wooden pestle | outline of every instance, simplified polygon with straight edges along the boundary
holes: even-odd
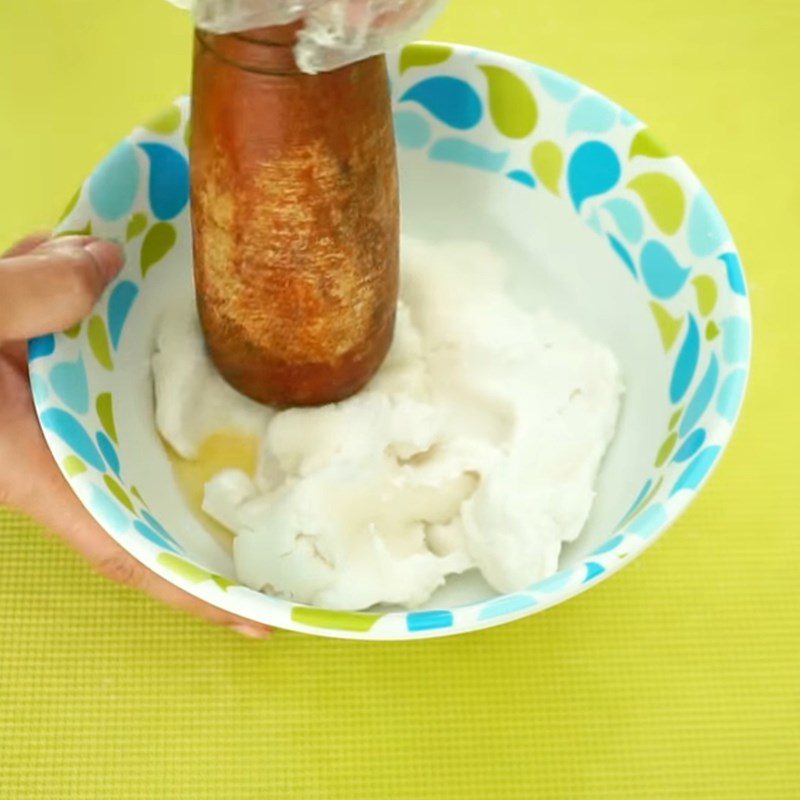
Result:
[[[341,400],[362,388],[382,363],[392,341],[398,285],[399,213],[396,159],[385,58],[376,56],[329,73],[307,75],[298,71],[292,51],[297,25],[222,35],[196,31],[192,101],[191,184],[196,296],[202,328],[209,354],[224,378],[236,389],[262,403],[280,406],[321,404]]]

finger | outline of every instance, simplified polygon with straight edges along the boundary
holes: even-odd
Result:
[[[395,30],[402,27],[412,25],[431,4],[428,0],[406,0],[401,6],[394,10],[387,11],[380,14],[376,17],[373,23],[373,29],[377,31]]]
[[[44,243],[50,240],[50,233],[45,230],[40,232],[36,232],[17,242],[8,249],[1,257],[5,258],[22,255],[37,248]]]
[[[236,632],[251,638],[264,639],[269,638],[271,632],[270,628],[211,605],[191,595],[157,575],[135,559],[101,531],[108,541],[101,550],[93,545],[93,554],[102,558],[95,565],[99,573],[113,581],[143,591],[152,597],[172,607],[215,624],[230,628]]]
[[[29,494],[25,510],[58,535],[91,563],[100,574],[115,582],[140,590],[173,607],[252,638],[266,639],[272,631],[269,627],[211,605],[178,588],[147,568],[116,543],[88,513],[51,460],[49,465],[37,472],[45,472],[44,480],[38,480],[38,491]],[[49,452],[42,455],[49,458]]]
[[[373,34],[392,31],[414,23],[419,17],[433,5],[433,0],[403,0],[393,9],[381,11],[376,14],[371,0],[351,0],[346,10],[348,24],[351,29],[360,30],[368,27]]]
[[[56,249],[62,249],[75,246],[79,247],[83,247],[94,242],[102,241],[99,236],[76,234],[70,234],[70,235],[48,238],[41,243],[37,248],[39,252],[50,251]]]
[[[31,252],[3,260],[0,264],[0,295],[3,299],[3,313],[0,317],[0,342],[31,337],[68,328],[89,313],[105,287],[121,269],[124,260],[121,248],[111,242],[85,237],[67,237],[46,242]]]

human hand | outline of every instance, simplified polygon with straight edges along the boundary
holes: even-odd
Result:
[[[445,4],[446,0],[168,0],[178,7],[192,10],[197,27],[215,33],[228,33],[268,26],[282,25],[303,20],[295,50],[297,64],[303,72],[314,73],[333,70],[345,65],[394,48],[421,35]]]
[[[57,534],[92,563],[96,570],[110,579],[141,590],[170,605],[257,639],[269,636],[269,628],[209,605],[174,586],[143,566],[112,539],[88,513],[61,474],[48,449],[36,417],[28,380],[26,338],[66,329],[87,315],[107,284],[116,276],[123,264],[122,252],[115,244],[92,237],[73,236],[53,239],[42,233],[23,240],[0,258],[0,505],[10,506],[29,514]]]

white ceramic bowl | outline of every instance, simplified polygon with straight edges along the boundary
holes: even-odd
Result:
[[[667,152],[641,122],[609,100],[563,76],[512,57],[465,47],[421,42],[390,58],[405,230],[421,238],[478,238],[491,243],[512,265],[512,292],[527,307],[549,306],[613,348],[622,364],[627,389],[619,432],[602,468],[594,510],[581,537],[563,550],[558,574],[521,592],[497,598],[474,576],[457,580],[440,591],[428,608],[411,612],[349,613],[307,607],[260,594],[237,584],[229,555],[201,526],[183,503],[153,424],[149,363],[155,321],[174,297],[192,292],[186,132],[190,106],[182,99],[121,142],[78,191],[61,222],[61,231],[89,231],[125,242],[127,265],[89,320],[76,329],[30,342],[30,375],[39,419],[54,457],[87,509],[124,548],[161,576],[214,605],[272,625],[325,635],[369,639],[407,639],[450,634],[501,624],[554,605],[608,577],[644,550],[682,511],[700,489],[730,438],[744,393],[750,353],[750,314],[740,261],[724,221],[705,190],[683,161]]]

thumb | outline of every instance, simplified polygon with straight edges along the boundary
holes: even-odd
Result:
[[[0,316],[0,342],[24,339],[68,328],[88,314],[106,286],[118,273],[124,261],[122,250],[116,244],[93,237],[66,237],[46,242],[27,253],[0,260],[0,296],[4,312]]]

